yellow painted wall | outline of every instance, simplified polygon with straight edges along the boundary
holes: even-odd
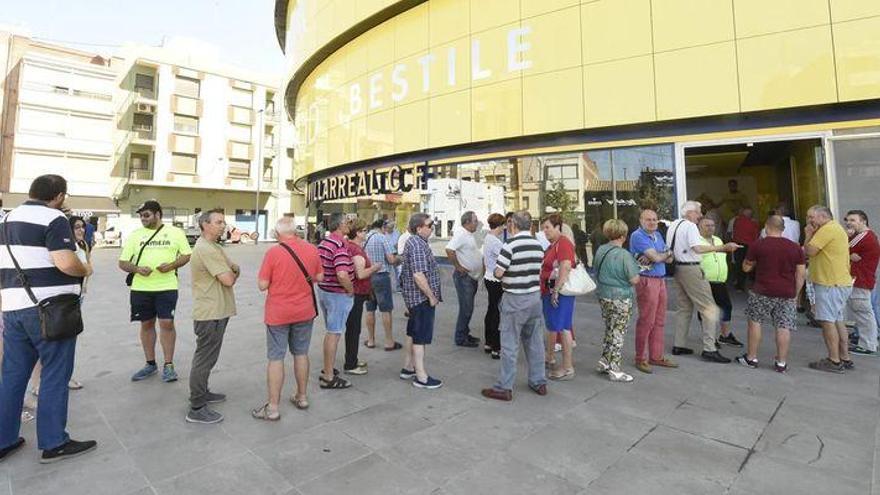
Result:
[[[829,0],[806,0],[431,0],[374,28],[335,52],[306,79],[297,98],[295,120],[299,137],[294,171],[297,177],[342,164],[415,150],[551,132],[866,99],[880,98],[880,0]],[[289,55],[294,62],[359,20],[392,3],[388,0],[293,0],[288,36],[311,40]],[[509,38],[513,32],[513,43],[529,45],[509,59]],[[293,22],[297,15],[315,19],[313,23]],[[360,106],[352,105],[352,91],[358,91]]]

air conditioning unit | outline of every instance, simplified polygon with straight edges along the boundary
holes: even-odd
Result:
[[[155,108],[153,105],[142,103],[138,103],[136,107],[136,111],[139,113],[147,113],[151,114],[155,113]]]

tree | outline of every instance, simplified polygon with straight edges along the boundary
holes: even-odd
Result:
[[[577,216],[574,210],[577,208],[577,202],[566,189],[563,180],[558,180],[553,184],[552,189],[546,191],[544,197],[545,207],[553,208],[556,212],[563,216],[565,222],[570,224],[577,221]]]

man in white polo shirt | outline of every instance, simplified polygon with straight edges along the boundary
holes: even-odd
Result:
[[[703,253],[722,252],[732,253],[740,246],[735,243],[730,243],[714,246],[702,244],[698,224],[702,216],[701,203],[694,201],[687,201],[681,209],[682,218],[675,221],[669,226],[667,233],[667,244],[673,253],[675,269],[674,278],[678,286],[678,319],[675,329],[674,345],[671,352],[675,355],[692,354],[694,351],[686,346],[687,339],[695,308],[701,316],[703,348],[701,356],[706,362],[729,363],[731,360],[721,355],[716,348],[716,333],[720,312],[713,298],[710,285],[704,276],[700,265]]]
[[[458,298],[459,310],[455,331],[455,345],[466,347],[478,347],[481,340],[470,335],[469,323],[474,309],[474,298],[478,287],[478,283],[483,273],[483,263],[482,254],[478,247],[473,233],[481,226],[474,211],[466,211],[461,218],[461,226],[455,233],[446,247],[447,258],[454,267],[453,279]]]

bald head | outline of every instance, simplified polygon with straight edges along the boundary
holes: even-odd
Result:
[[[654,210],[650,209],[645,209],[641,211],[639,219],[640,225],[644,230],[650,234],[658,230],[658,215]]]
[[[782,216],[776,215],[772,215],[767,218],[765,225],[765,230],[768,237],[780,237],[783,233],[785,224]]]

